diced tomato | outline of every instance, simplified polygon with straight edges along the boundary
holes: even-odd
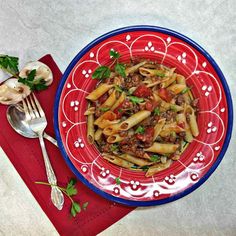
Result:
[[[148,143],[152,142],[152,141],[154,134],[154,128],[152,127],[148,127],[147,129],[146,127],[144,134],[136,134],[136,138],[144,142]]]
[[[151,93],[151,89],[147,87],[143,84],[141,84],[141,86],[140,84],[134,92],[133,95],[137,97],[146,97],[150,96],[152,92]]]
[[[108,98],[108,94],[106,93],[102,95],[98,100],[100,104],[104,103],[107,99]]]
[[[124,102],[122,103],[116,108],[115,108],[113,112],[117,115],[117,119],[120,119],[125,111],[122,109],[123,105]]]
[[[145,104],[145,106],[146,110],[151,111],[153,111],[154,107],[152,103],[149,101],[148,100]]]
[[[103,117],[104,119],[112,121],[117,119],[117,114],[111,111],[106,111],[108,112],[104,113]]]
[[[172,100],[173,96],[170,91],[164,88],[160,88],[158,91],[159,96],[164,100],[167,102],[170,102]]]
[[[181,121],[183,122],[179,122],[178,125],[180,127],[184,129],[185,129],[185,122]]]

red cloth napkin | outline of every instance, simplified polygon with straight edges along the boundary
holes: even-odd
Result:
[[[0,140],[0,145],[3,149],[25,183],[29,189],[57,230],[60,235],[95,235],[102,231],[114,223],[134,209],[133,208],[114,203],[103,198],[93,192],[83,184],[79,180],[77,184],[78,194],[74,199],[82,204],[88,201],[89,203],[86,211],[83,211],[74,218],[70,217],[70,201],[66,196],[65,199],[64,208],[60,211],[55,208],[51,202],[50,197],[50,187],[36,184],[33,182],[38,181],[47,181],[43,159],[38,139],[31,139],[25,138],[16,133],[10,126],[6,118],[6,112],[7,106],[1,105],[0,108],[1,119]],[[54,81],[50,88],[37,94],[37,96],[46,114],[48,125],[46,130],[48,134],[54,136],[53,123],[53,106],[57,87],[62,74],[53,59],[50,55],[46,55],[39,60],[46,64],[51,68],[54,77]],[[58,180],[58,184],[65,187],[69,179],[74,176],[70,169],[67,166],[58,148],[47,141],[45,141],[47,150],[53,167]]]

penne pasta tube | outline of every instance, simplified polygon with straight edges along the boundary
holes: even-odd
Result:
[[[98,128],[95,133],[94,136],[94,140],[97,141],[101,140],[102,135],[103,131],[102,129]]]
[[[177,94],[181,93],[182,90],[186,88],[186,85],[180,84],[174,84],[170,86],[167,88],[167,89],[171,91],[175,94]]]
[[[114,90],[107,99],[101,106],[101,108],[106,107],[110,108],[110,107],[114,106],[113,105],[116,101],[116,92],[117,94],[116,90]]]
[[[90,107],[85,111],[84,115],[88,115],[96,113],[95,112],[95,107]]]
[[[112,85],[104,83],[103,83],[100,85],[87,96],[86,99],[93,101],[97,100],[100,97],[104,94],[115,85],[111,84]]]
[[[174,74],[170,77],[168,77],[168,79],[162,82],[160,85],[161,88],[165,88],[172,84],[172,83],[176,81],[176,74]]]
[[[194,110],[189,104],[185,109],[185,112],[188,114],[189,118],[189,122],[188,122],[192,133],[194,137],[195,137],[199,135],[199,131],[197,122]]]
[[[172,144],[166,143],[166,144],[155,142],[154,142],[152,146],[148,148],[144,149],[144,150],[148,152],[152,152],[162,154],[166,154],[173,153],[178,149],[179,145],[180,144]]]
[[[103,113],[100,117],[95,120],[94,124],[98,126],[99,128],[104,129],[104,128],[113,124],[115,124],[119,122],[119,120],[116,120],[116,114],[111,111],[106,111],[108,112]]]
[[[185,138],[186,141],[188,142],[192,142],[193,138],[190,128],[186,120],[186,117],[184,113],[179,113],[181,114],[177,114],[176,119],[178,124],[183,123],[184,128],[186,133]]]
[[[92,114],[88,115],[87,120],[87,139],[90,144],[93,144],[94,142],[94,131],[95,133],[94,128],[94,116],[95,115]]]
[[[114,111],[118,106],[122,104],[126,97],[126,93],[124,92],[122,92],[120,96],[116,101],[111,108],[111,111]]]
[[[114,134],[112,135],[107,138],[107,142],[110,143],[114,143],[122,141],[124,138],[125,137],[121,137],[119,134]]]
[[[144,111],[140,111],[131,116],[127,119],[121,123],[120,122],[120,126],[119,128],[124,131],[129,129],[141,122],[141,121],[145,119],[151,115],[151,112],[146,110],[142,110]]]
[[[181,84],[186,85],[186,81],[185,77],[179,74],[176,75],[176,80],[177,84]]]
[[[141,167],[151,165],[154,163],[152,162],[150,162],[141,158],[136,157],[132,155],[125,153],[127,154],[123,154],[120,156],[121,158],[126,160]]]
[[[105,159],[114,164],[124,168],[129,169],[133,166],[133,163],[127,161],[117,156],[105,153],[104,154],[103,152],[102,157]]]
[[[166,75],[165,76],[165,72],[164,70],[152,69],[147,68],[143,67],[140,67],[139,69],[139,73],[144,76],[147,77],[149,77],[161,75],[161,77],[165,77]]]
[[[130,74],[131,73],[133,73],[139,69],[139,67],[140,67],[146,64],[146,61],[142,61],[144,62],[141,62],[136,65],[126,68],[125,72],[126,74],[126,76]]]
[[[174,123],[167,124],[165,125],[160,133],[160,136],[164,137],[168,135],[172,132],[178,133],[183,132],[186,130],[184,129],[179,126],[178,126],[176,122],[172,122]]]
[[[119,131],[120,123],[116,123],[118,124],[113,124],[108,126],[104,128],[103,133],[104,134],[108,136],[109,136],[118,132]]]
[[[165,124],[166,119],[160,119],[157,124],[156,124],[154,128],[154,132],[153,141],[155,141],[157,137],[160,133]]]
[[[145,175],[146,177],[150,177],[159,172],[168,168],[169,168],[172,163],[172,160],[169,159],[165,162],[167,163],[159,163],[154,165],[149,168]]]

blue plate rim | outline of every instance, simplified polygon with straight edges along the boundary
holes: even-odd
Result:
[[[171,202],[181,198],[187,195],[195,190],[201,186],[211,175],[216,169],[222,160],[228,147],[231,137],[232,133],[233,121],[233,107],[231,95],[228,85],[224,76],[218,65],[208,52],[195,42],[191,39],[184,35],[173,30],[162,27],[149,25],[135,25],[121,28],[111,31],[97,38],[91,42],[80,51],[74,58],[70,63],[64,73],[58,87],[56,94],[53,111],[54,115],[54,128],[58,145],[64,159],[69,167],[80,181],[81,181],[92,190],[96,193],[105,198],[112,201],[130,206],[150,206],[159,205]],[[93,47],[104,40],[115,35],[128,32],[132,32],[135,31],[149,31],[158,32],[166,34],[173,36],[182,40],[193,47],[205,56],[211,64],[216,72],[220,79],[225,92],[228,108],[228,122],[227,133],[224,144],[220,152],[216,161],[205,175],[196,183],[189,188],[179,193],[167,198],[159,200],[143,201],[139,201],[129,200],[113,196],[96,187],[83,177],[70,160],[63,145],[59,130],[58,113],[60,97],[63,88],[67,78],[73,68],[79,59],[88,51]]]

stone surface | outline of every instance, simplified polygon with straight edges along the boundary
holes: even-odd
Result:
[[[0,0],[0,53],[6,53],[19,56],[21,60],[21,65],[30,60],[34,60],[48,53],[52,55],[63,72],[69,63],[78,52],[89,42],[100,35],[114,29],[130,25],[145,24],[162,26],[178,31],[193,39],[209,52],[216,61],[222,70],[232,91],[234,103],[236,102],[236,95],[234,91],[236,87],[236,43],[236,5],[234,0],[202,0],[198,1],[150,0],[134,1],[120,0],[112,1],[106,0],[70,1],[22,0]],[[113,235],[225,235],[236,235],[236,180],[235,176],[236,162],[236,151],[233,145],[236,141],[235,126],[230,146],[221,164],[205,184],[189,195],[175,202],[160,206],[147,208],[140,208],[134,211],[100,234],[100,236]],[[0,235],[58,235],[56,231],[28,190],[11,164],[1,151],[0,154]]]

